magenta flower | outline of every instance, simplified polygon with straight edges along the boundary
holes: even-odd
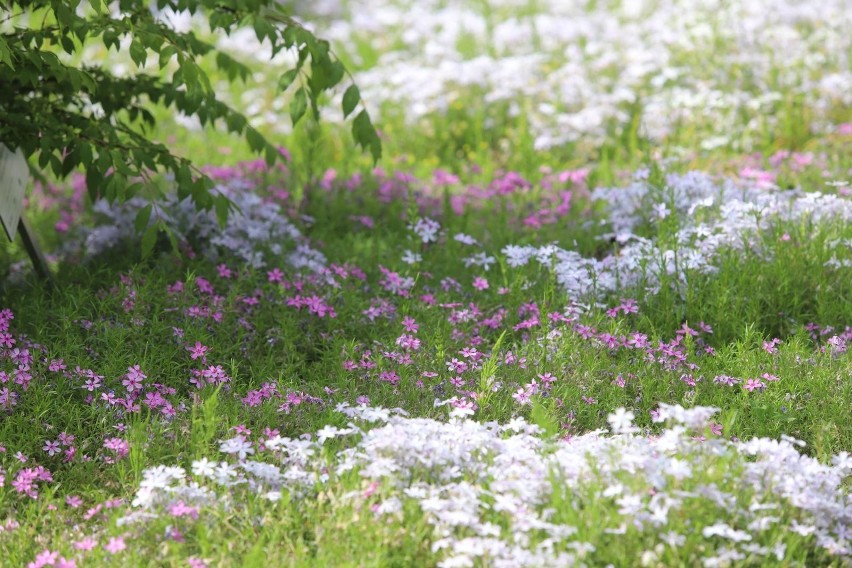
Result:
[[[524,388],[520,387],[518,389],[512,396],[518,403],[524,405],[529,404],[530,400],[530,395]]]
[[[405,328],[407,332],[412,333],[417,333],[419,326],[411,316],[405,316],[402,321],[402,324]]]
[[[42,568],[46,566],[53,566],[58,558],[58,552],[52,552],[48,550],[44,550],[36,556],[35,560],[27,565],[27,568]]]
[[[194,347],[187,347],[187,351],[189,351],[190,355],[193,360],[200,358],[204,359],[209,348],[205,346],[199,342],[196,342]]]
[[[125,379],[121,382],[126,387],[127,391],[131,393],[138,390],[142,390],[142,381],[148,377],[141,371],[139,364],[129,368]]]
[[[97,545],[97,541],[91,537],[86,537],[80,541],[76,541],[73,545],[75,549],[83,551],[88,551],[94,549]]]
[[[225,279],[229,279],[232,275],[232,271],[224,264],[219,264],[217,267],[217,272],[219,277]]]
[[[65,446],[70,446],[74,441],[76,437],[63,431],[59,434],[58,438],[61,444]]]
[[[115,554],[122,551],[126,549],[126,545],[124,541],[123,537],[112,537],[104,547],[105,550],[111,554]]]
[[[121,438],[113,437],[114,438],[109,438],[104,441],[104,448],[115,452],[117,460],[126,456],[129,452],[129,443]]]
[[[47,452],[49,456],[53,456],[61,452],[60,445],[59,441],[46,441],[43,448],[43,451]]]
[[[68,506],[72,508],[77,508],[82,505],[83,501],[79,496],[74,495],[70,495],[66,497],[65,501]]]
[[[746,389],[750,392],[752,392],[755,390],[762,390],[767,386],[763,382],[758,379],[748,379],[744,387]]]
[[[170,516],[177,517],[187,516],[193,519],[198,519],[198,508],[187,505],[182,501],[178,502],[173,504],[168,508]]]

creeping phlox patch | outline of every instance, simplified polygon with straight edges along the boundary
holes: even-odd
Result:
[[[278,202],[271,197],[264,198],[253,191],[258,181],[244,173],[220,179],[214,191],[226,195],[237,207],[230,213],[224,228],[220,226],[213,211],[199,211],[190,198],[180,200],[175,192],[153,201],[150,223],[163,221],[180,241],[193,247],[212,262],[225,257],[235,258],[257,269],[282,261],[294,268],[316,272],[325,268],[326,260],[323,254],[310,246],[299,230],[289,219]],[[67,254],[81,254],[85,257],[96,256],[118,243],[137,236],[134,221],[139,211],[151,202],[142,198],[134,198],[122,203],[110,203],[102,199],[95,203],[94,211],[98,220],[93,227],[77,227],[79,233],[64,241],[62,253]]]
[[[731,180],[716,181],[709,175],[699,172],[667,175],[663,189],[643,179],[648,172],[638,172],[636,181],[627,187],[597,188],[592,191],[592,199],[605,205],[608,212],[607,221],[614,230],[599,237],[604,240],[614,239],[619,245],[617,252],[598,258],[585,257],[577,252],[556,246],[508,245],[501,250],[509,267],[525,266],[533,260],[552,269],[558,281],[570,296],[578,299],[609,294],[633,286],[644,286],[648,292],[657,293],[666,280],[684,295],[690,274],[714,274],[718,269],[718,255],[724,251],[749,252],[767,260],[773,255],[764,244],[767,234],[777,226],[810,222],[824,224],[848,224],[852,219],[852,200],[832,194],[796,190],[771,192],[751,185],[742,186]],[[852,241],[838,239],[826,243],[833,253],[825,264],[828,269],[848,269],[852,264]],[[676,229],[664,238],[659,237],[658,227],[669,215],[675,220]],[[653,231],[651,235],[641,229],[648,224]]]
[[[653,296],[666,286],[685,296],[690,276],[718,273],[720,256],[728,252],[749,253],[769,262],[790,235],[767,247],[767,237],[779,228],[814,222],[827,230],[852,223],[852,200],[837,194],[763,187],[748,178],[718,180],[706,173],[666,174],[662,188],[649,181],[647,170],[639,170],[628,186],[594,188],[590,195],[592,202],[603,204],[606,213],[601,222],[612,229],[597,238],[617,244],[610,252],[594,258],[554,244],[534,245],[507,244],[495,252],[464,233],[448,235],[437,220],[422,216],[408,228],[420,244],[441,246],[449,237],[465,246],[464,267],[483,272],[473,277],[475,289],[482,291],[491,286],[484,276],[496,263],[514,270],[535,261],[552,273],[565,292],[574,300],[597,300],[625,289],[641,288]],[[162,218],[181,240],[195,245],[208,259],[235,259],[257,268],[283,262],[293,269],[317,273],[325,271],[328,263],[324,254],[312,247],[285,213],[283,204],[250,192],[251,178],[233,174],[219,186],[241,209],[230,216],[224,231],[219,231],[214,214],[196,211],[190,201],[168,197],[155,203],[153,216]],[[82,229],[81,240],[69,239],[64,246],[67,252],[83,248],[91,257],[124,238],[132,238],[135,214],[148,203],[139,198],[120,204],[96,203],[96,210],[103,216],[94,228]],[[852,265],[852,239],[827,238],[826,270],[848,270]],[[407,298],[416,281],[382,266],[382,288]],[[460,212],[479,203],[481,188],[459,188]],[[423,262],[425,253],[400,249],[402,263],[413,265]],[[431,209],[429,197],[417,198],[421,209]],[[553,197],[567,192],[548,186],[546,195]],[[566,212],[556,207],[546,213],[557,219]],[[487,195],[502,195],[499,186]]]
[[[351,420],[345,428],[330,426],[295,440],[274,436],[257,446],[240,437],[222,441],[220,450],[229,456],[220,461],[196,460],[190,471],[164,465],[146,470],[131,511],[119,523],[143,523],[154,516],[171,515],[177,503],[197,518],[212,509],[235,507],[251,493],[276,502],[285,494],[293,500],[336,491],[341,497],[336,501],[389,523],[402,522],[402,512],[414,505],[433,530],[431,549],[439,566],[472,566],[483,560],[494,566],[571,566],[605,559],[607,543],[629,538],[644,546],[643,565],[670,557],[714,567],[745,560],[764,564],[790,560],[789,549],[810,540],[830,556],[852,559],[852,500],[843,484],[852,471],[852,458],[844,451],[827,466],[798,452],[802,442],[785,437],[778,441],[761,438],[739,443],[700,436],[718,409],[661,404],[654,421],[667,423],[658,436],[638,436],[632,412],[620,409],[609,416],[610,432],[599,430],[566,440],[543,439],[538,427],[518,418],[504,425],[451,417],[449,421],[407,417],[404,411],[343,404],[336,408]],[[345,447],[332,454],[327,441],[337,439]]]
[[[425,0],[335,0],[309,3],[309,22],[353,62],[362,96],[374,117],[401,116],[411,125],[422,124],[425,117],[448,115],[468,119],[485,114],[482,127],[500,131],[501,121],[524,120],[538,150],[573,143],[601,143],[617,124],[617,132],[632,129],[632,120],[639,119],[642,134],[655,141],[687,132],[707,133],[696,142],[705,150],[728,147],[746,151],[789,120],[805,122],[811,113],[792,114],[799,105],[812,109],[814,128],[825,131],[832,106],[852,104],[852,78],[846,57],[851,14],[844,0],[821,0],[817,5],[796,0],[738,0],[723,2],[636,0],[629,2],[588,2],[495,0],[490,2]],[[259,42],[250,28],[219,40],[219,47],[263,61],[261,85],[274,85],[280,67],[269,65],[271,50]],[[291,128],[261,89],[246,89],[238,100],[254,119],[280,131]],[[295,60],[296,54],[283,52],[274,59],[281,63]],[[780,44],[784,45],[784,58],[776,56]],[[328,120],[339,120],[334,112]]]

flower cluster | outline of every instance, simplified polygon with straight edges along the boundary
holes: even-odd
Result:
[[[661,404],[654,420],[668,424],[656,437],[637,436],[632,412],[620,408],[609,417],[613,434],[598,430],[562,442],[542,438],[538,427],[518,418],[504,425],[453,419],[447,422],[402,416],[401,412],[372,407],[340,405],[337,409],[355,422],[378,424],[364,429],[351,422],[348,428],[324,427],[313,436],[295,440],[275,436],[263,441],[262,453],[240,436],[222,442],[221,451],[234,457],[234,462],[194,461],[191,474],[181,468],[162,466],[146,470],[131,513],[121,522],[140,522],[178,507],[191,507],[194,516],[206,507],[234,507],[241,497],[236,488],[243,486],[269,500],[278,500],[285,491],[298,498],[310,494],[318,484],[355,470],[369,487],[344,494],[342,502],[368,508],[384,522],[398,522],[405,503],[414,503],[433,530],[432,551],[440,566],[471,566],[482,559],[501,566],[570,566],[579,561],[594,562],[607,558],[605,544],[611,538],[641,538],[648,546],[648,553],[663,562],[688,550],[689,561],[715,567],[750,557],[778,563],[787,559],[787,543],[805,537],[829,555],[852,559],[850,540],[850,497],[842,486],[852,471],[852,460],[847,453],[837,455],[829,466],[801,454],[795,439],[734,441],[693,436],[710,428],[717,409]],[[348,436],[353,444],[325,460],[322,449],[327,440]],[[576,512],[578,502],[585,502],[584,515]],[[703,542],[701,548],[692,546],[697,538]]]

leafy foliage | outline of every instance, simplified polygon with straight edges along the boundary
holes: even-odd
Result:
[[[38,165],[63,178],[78,167],[85,169],[90,196],[122,201],[139,191],[152,172],[165,171],[174,175],[180,198],[191,197],[199,208],[214,209],[223,221],[231,205],[225,197],[211,192],[212,182],[187,159],[173,154],[167,146],[151,141],[144,132],[156,122],[149,106],[160,105],[199,119],[202,125],[224,124],[229,131],[244,137],[253,151],[263,155],[270,165],[280,158],[279,150],[248,122],[245,116],[218,99],[212,83],[198,61],[203,56],[215,56],[215,64],[231,81],[246,80],[250,69],[190,31],[178,32],[159,19],[147,0],[120,0],[112,4],[106,0],[11,0],[0,34],[0,116],[0,140],[13,149],[20,148],[27,157],[36,156]],[[297,65],[283,74],[277,84],[281,93],[294,89],[288,110],[295,126],[309,110],[319,120],[321,95],[346,79],[347,72],[326,41],[318,38],[281,10],[276,0],[156,0],[156,9],[205,13],[212,31],[229,34],[237,28],[252,27],[258,40],[269,42],[273,56],[284,49],[298,53]],[[90,40],[100,40],[108,49],[120,50],[126,46],[138,72],[120,77],[99,66],[90,64],[74,65],[60,54],[77,55]],[[382,145],[365,109],[354,119],[352,130],[355,141],[379,160]],[[343,116],[353,113],[361,98],[354,83],[344,92]],[[158,227],[151,225],[143,242],[153,242]],[[147,227],[151,209],[136,224],[141,228]],[[150,69],[154,60],[160,71]]]

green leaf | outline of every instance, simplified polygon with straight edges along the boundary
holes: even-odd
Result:
[[[12,53],[7,43],[3,37],[0,37],[0,62],[8,66],[11,71],[15,71],[15,66],[13,65],[12,56],[11,58]]]
[[[175,47],[171,45],[167,45],[160,50],[159,55],[159,66],[161,70],[170,62],[172,58],[176,55],[177,51]]]
[[[64,51],[69,55],[75,53],[75,47],[72,39],[68,36],[62,36],[60,39],[60,43]]]
[[[287,90],[291,86],[298,74],[298,69],[291,69],[281,75],[278,85],[280,91],[283,92]]]
[[[291,119],[294,126],[298,123],[305,113],[307,108],[307,96],[306,89],[303,87],[296,91],[289,107]]]
[[[86,178],[86,184],[90,198],[94,201],[100,193],[100,189],[103,183],[103,175],[100,169],[95,165],[93,164],[86,169],[85,180]]]
[[[254,20],[254,28],[257,39],[261,42],[267,37],[274,39],[276,35],[274,26],[263,16],[257,16]]]
[[[140,233],[147,228],[150,218],[152,211],[152,204],[149,204],[144,207],[138,211],[135,220],[135,228],[138,233]]]
[[[146,228],[141,241],[141,248],[142,258],[144,259],[150,256],[153,251],[157,239],[159,228],[159,223],[154,223]]]
[[[219,194],[214,199],[214,206],[218,222],[221,227],[224,229],[232,203],[226,196]]]
[[[264,137],[253,127],[250,126],[246,128],[245,136],[250,148],[253,152],[260,153],[266,144]]]
[[[354,110],[360,100],[360,92],[357,85],[353,84],[348,87],[343,96],[342,106],[344,119],[348,117]]]
[[[245,127],[247,122],[244,116],[237,112],[230,112],[226,117],[226,121],[227,127],[229,131],[237,133],[241,133]]]
[[[113,28],[105,29],[103,33],[103,41],[108,50],[114,47],[116,51],[119,51],[120,45],[119,35],[118,31]]]
[[[368,114],[366,110],[362,110],[356,117],[353,122],[352,131],[354,140],[363,148],[369,150],[375,162],[378,162],[382,154],[381,142]]]
[[[279,160],[281,156],[277,148],[271,144],[267,144],[265,151],[265,160],[268,166],[272,166],[275,162]]]
[[[147,61],[147,50],[143,44],[139,41],[133,38],[129,48],[130,56],[136,65],[141,68],[144,67]]]

